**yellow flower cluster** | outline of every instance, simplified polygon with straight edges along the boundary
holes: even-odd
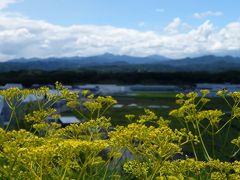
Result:
[[[133,154],[135,158],[143,158],[149,161],[158,161],[159,163],[168,159],[181,152],[181,146],[189,141],[193,141],[195,140],[191,134],[187,134],[187,132],[183,130],[179,131],[177,130],[173,131],[172,129],[167,126],[163,126],[157,127],[149,126],[149,127],[140,123],[132,123],[126,127],[118,126],[115,131],[109,133],[110,140],[113,146],[121,148],[126,148]]]
[[[46,122],[47,118],[53,116],[54,114],[55,112],[56,114],[56,110],[52,108],[48,108],[46,109],[42,109],[35,111],[34,111],[31,113],[26,115],[25,117],[25,121],[32,124],[36,124]]]
[[[148,164],[144,162],[142,163],[135,160],[130,161],[126,162],[123,166],[123,168],[125,172],[130,174],[138,178],[143,178],[143,179],[147,177],[148,172],[149,168],[149,164]]]
[[[14,130],[7,127],[0,129],[0,179],[142,179],[176,180],[181,179],[225,179],[236,180],[240,179],[240,161],[234,161],[240,149],[240,137],[229,140],[228,148],[233,147],[233,154],[229,154],[231,161],[224,161],[215,151],[214,143],[218,135],[225,141],[232,137],[228,135],[233,120],[240,118],[240,93],[235,92],[231,93],[221,89],[217,94],[224,99],[232,110],[229,120],[224,118],[228,117],[221,110],[204,107],[210,101],[207,97],[210,91],[206,90],[200,91],[201,96],[195,92],[177,95],[177,103],[180,107],[170,112],[172,122],[175,118],[181,122],[181,128],[175,129],[171,128],[171,121],[158,116],[147,108],[142,116],[126,115],[130,122],[127,126],[112,127],[111,118],[105,116],[105,112],[117,102],[111,97],[95,97],[84,90],[81,95],[70,91],[57,82],[56,84],[57,94],[49,94],[49,88],[43,87],[36,90],[21,90],[14,88],[7,90],[0,91],[5,100],[12,111],[11,118],[19,121],[19,126]],[[55,122],[46,122],[48,118],[58,119],[59,115],[53,105],[61,100],[66,100],[67,106],[84,118],[83,122],[62,127]],[[31,108],[23,111],[23,120],[19,116],[22,102],[29,94],[33,94],[38,98]],[[192,148],[192,153],[187,152],[185,148]],[[209,141],[212,147],[206,146]]]

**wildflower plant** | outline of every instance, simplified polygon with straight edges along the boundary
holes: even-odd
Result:
[[[202,90],[199,98],[199,93],[178,94],[176,103],[180,106],[170,112],[171,117],[177,119],[182,126],[177,129],[171,128],[171,121],[157,115],[149,109],[145,109],[142,115],[138,116],[131,114],[125,116],[129,121],[129,125],[112,127],[111,118],[106,116],[106,112],[117,102],[110,96],[95,96],[86,90],[79,93],[70,91],[57,82],[56,87],[56,93],[50,93],[50,88],[42,87],[36,90],[20,90],[16,88],[0,91],[1,95],[9,108],[11,114],[7,123],[0,130],[0,179],[152,179],[164,180],[169,179],[240,179],[240,163],[237,159],[240,147],[240,137],[233,138],[229,135],[232,124],[240,119],[240,93],[230,93],[223,89],[217,93],[227,104],[231,110],[231,114],[227,116],[224,112],[218,109],[209,109],[205,106],[210,102],[208,90]],[[69,110],[73,111],[82,119],[82,123],[74,123],[64,127],[57,123],[57,119],[61,116],[56,104],[63,101]],[[216,141],[219,136],[223,141],[222,145],[232,148],[226,159],[222,159],[216,146]],[[35,101],[28,104],[22,103],[30,95],[35,95]],[[185,151],[187,146],[191,146],[192,154]]]

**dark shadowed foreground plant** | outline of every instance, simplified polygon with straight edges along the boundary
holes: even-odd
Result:
[[[236,157],[240,147],[240,137],[229,141],[229,135],[232,122],[240,117],[240,93],[228,93],[224,91],[217,92],[228,104],[232,111],[230,117],[225,117],[223,111],[204,108],[209,99],[206,98],[208,91],[203,91],[200,99],[196,93],[182,94],[177,95],[179,108],[170,112],[170,114],[180,120],[183,125],[182,129],[171,129],[169,125],[170,121],[156,115],[151,111],[146,109],[144,114],[138,117],[131,115],[126,115],[130,122],[127,126],[112,127],[110,117],[104,117],[105,112],[117,102],[110,97],[95,97],[85,90],[80,94],[70,91],[57,82],[56,87],[58,93],[54,94],[49,93],[49,89],[44,87],[37,90],[27,90],[11,89],[0,91],[11,111],[10,119],[6,125],[0,129],[0,179],[7,179],[192,179],[240,179],[240,162],[223,161],[217,152],[215,141],[218,136],[223,135],[223,146],[232,144],[234,151],[228,152],[231,158]],[[60,101],[65,101],[68,107],[73,110],[85,120],[81,123],[62,127],[55,122],[48,122],[47,118],[58,119],[60,115],[54,106]],[[29,106],[23,106],[22,101],[30,94],[36,95],[36,100]],[[189,145],[192,147],[193,157],[182,150],[182,148]],[[207,140],[212,146],[207,146]]]

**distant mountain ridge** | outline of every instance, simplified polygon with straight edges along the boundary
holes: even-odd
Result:
[[[115,55],[107,53],[102,55],[85,57],[64,57],[60,58],[54,57],[42,59],[40,58],[32,58],[28,59],[22,58],[0,63],[0,72],[4,72],[24,70],[43,70],[47,71],[62,70],[69,70],[90,69],[99,70],[101,66],[101,70],[134,71],[162,72],[166,72],[191,71],[206,71],[210,72],[229,71],[233,70],[234,71],[240,70],[240,57],[225,56],[223,57],[211,55],[204,56],[193,58],[185,58],[176,60],[168,58],[163,56],[155,55],[144,57],[137,57],[122,55]]]

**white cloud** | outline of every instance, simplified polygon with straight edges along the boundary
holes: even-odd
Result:
[[[176,18],[164,28],[164,31],[170,33],[178,33],[178,29],[181,24],[182,23],[180,18],[178,17]]]
[[[170,34],[176,34],[180,32],[187,32],[192,29],[192,26],[187,23],[182,21],[179,17],[177,17],[173,19],[172,22],[169,23],[164,29],[164,31]]]
[[[0,0],[0,9],[4,9],[5,8],[10,4],[16,3],[18,0]]]
[[[205,11],[207,12],[195,13],[194,12],[193,17],[197,19],[201,19],[211,16],[223,16],[224,14],[222,12],[218,11],[215,12],[211,11]]]
[[[44,58],[53,56],[57,57],[70,56],[87,56],[101,54],[108,52],[114,54],[138,56],[145,56],[155,54],[163,55],[174,58],[180,58],[188,56],[198,56],[206,54],[235,54],[240,51],[240,22],[233,22],[228,24],[218,31],[211,22],[207,21],[198,27],[183,33],[176,32],[175,29],[184,24],[179,18],[176,18],[168,29],[171,33],[175,31],[175,34],[171,34],[161,35],[151,31],[143,32],[131,29],[108,26],[85,25],[63,26],[56,25],[43,21],[30,19],[20,16],[9,16],[0,14],[0,61],[16,58],[23,57],[29,58],[34,57],[39,57]]]
[[[161,8],[158,8],[154,10],[158,13],[162,13],[165,12],[165,9]]]

